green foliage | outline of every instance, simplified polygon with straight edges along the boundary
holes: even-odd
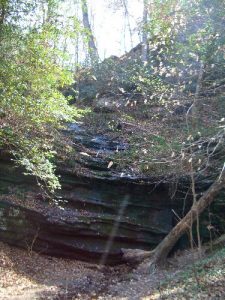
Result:
[[[211,2],[203,0],[184,2],[186,1],[178,1],[168,0],[162,4],[155,0],[155,9],[151,17],[151,21],[148,29],[152,38],[151,48],[153,48],[151,64],[153,65],[153,73],[172,85],[176,89],[176,93],[181,92],[195,92],[197,80],[201,62],[204,67],[204,72],[203,85],[211,85],[216,83],[209,80],[215,79],[215,71],[217,80],[221,77],[224,77],[224,71],[221,67],[224,63],[223,53],[222,49],[225,41],[225,37],[223,27],[223,17],[225,8],[221,1],[213,1]]]
[[[9,18],[0,26],[0,102],[1,106],[0,127],[0,135],[1,139],[0,146],[8,148],[16,159],[17,163],[25,167],[27,174],[35,175],[40,182],[43,183],[53,191],[60,186],[57,178],[54,173],[53,157],[56,153],[54,151],[54,139],[57,133],[57,129],[61,127],[65,121],[71,121],[74,117],[78,116],[78,112],[68,104],[68,99],[65,98],[59,90],[64,86],[72,83],[72,74],[65,69],[62,69],[59,64],[60,58],[60,53],[58,49],[53,46],[58,37],[56,28],[48,23],[41,26],[22,28],[24,24],[12,22]],[[28,4],[26,7],[29,12],[30,7]],[[3,4],[1,1],[1,8]]]
[[[137,72],[139,65],[136,61],[131,61],[133,60],[122,62],[117,56],[113,56],[106,59],[101,63],[94,66],[91,69],[81,70],[78,75],[79,87],[79,95],[80,99],[84,99],[89,100],[94,99],[97,95],[106,94],[110,94],[117,95],[122,93],[131,92],[134,90],[135,84],[132,78]]]

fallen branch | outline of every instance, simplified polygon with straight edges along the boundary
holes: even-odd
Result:
[[[151,257],[154,253],[154,251],[148,251],[137,249],[121,249],[121,250],[123,254],[123,259],[127,262],[131,264],[138,264],[142,262],[144,260]]]
[[[198,216],[213,202],[215,198],[221,190],[221,189],[225,187],[225,173],[224,168],[220,175],[218,178],[202,196],[197,202],[195,202],[189,211],[184,218],[180,220],[180,221],[170,232],[160,243],[153,251],[148,251],[127,249],[123,249],[122,251],[124,255],[124,259],[129,262],[134,263],[140,263],[147,258],[151,258],[147,263],[149,268],[156,265],[162,265],[165,261],[168,255],[176,243],[183,234],[192,227],[193,222],[195,222]]]

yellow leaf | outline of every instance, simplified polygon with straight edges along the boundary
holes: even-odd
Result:
[[[107,168],[108,168],[108,169],[112,167],[113,163],[114,162],[110,161]]]
[[[87,157],[91,156],[89,154],[84,152],[80,152],[80,154],[84,156],[89,156]]]

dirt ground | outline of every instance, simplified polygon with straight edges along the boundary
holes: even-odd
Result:
[[[113,268],[107,267],[100,270],[97,265],[90,264],[83,262],[43,256],[36,253],[32,253],[0,243],[0,300],[7,299],[26,299],[30,300],[37,299],[96,299],[97,295],[102,294],[107,288],[109,281],[115,280],[118,281],[121,267],[117,268]]]
[[[20,300],[51,299],[84,300],[88,299],[97,300],[105,300],[109,299],[120,300],[131,300],[140,299],[144,300],[167,299],[225,299],[224,288],[225,273],[220,269],[220,278],[222,275],[222,293],[220,288],[221,297],[214,296],[209,296],[209,292],[193,293],[193,285],[189,290],[185,290],[184,283],[178,285],[178,290],[182,289],[180,296],[176,297],[177,289],[174,288],[180,281],[179,277],[183,270],[192,264],[196,258],[196,253],[192,253],[187,251],[177,255],[169,261],[169,265],[163,269],[152,271],[146,270],[143,266],[136,270],[132,270],[131,267],[124,265],[113,267],[105,266],[100,268],[98,265],[77,261],[57,258],[40,255],[36,253],[32,253],[0,243],[0,299]],[[208,262],[203,269],[211,268]],[[196,286],[197,281],[193,279],[192,283]],[[165,286],[166,281],[170,285]],[[210,291],[214,291],[211,286]],[[190,275],[189,279],[194,276]]]

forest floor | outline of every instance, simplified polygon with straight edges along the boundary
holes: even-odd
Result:
[[[180,253],[169,259],[169,264],[163,268],[151,272],[143,267],[133,270],[129,266],[123,265],[112,267],[106,266],[101,268],[97,265],[73,260],[69,260],[40,255],[36,253],[32,253],[0,243],[0,299],[21,300],[48,299],[87,300],[85,299],[100,300],[115,299],[122,300],[140,299],[144,300],[167,299],[225,299],[225,250],[224,248],[210,255],[205,255],[201,260],[197,257],[196,252],[185,251]]]

